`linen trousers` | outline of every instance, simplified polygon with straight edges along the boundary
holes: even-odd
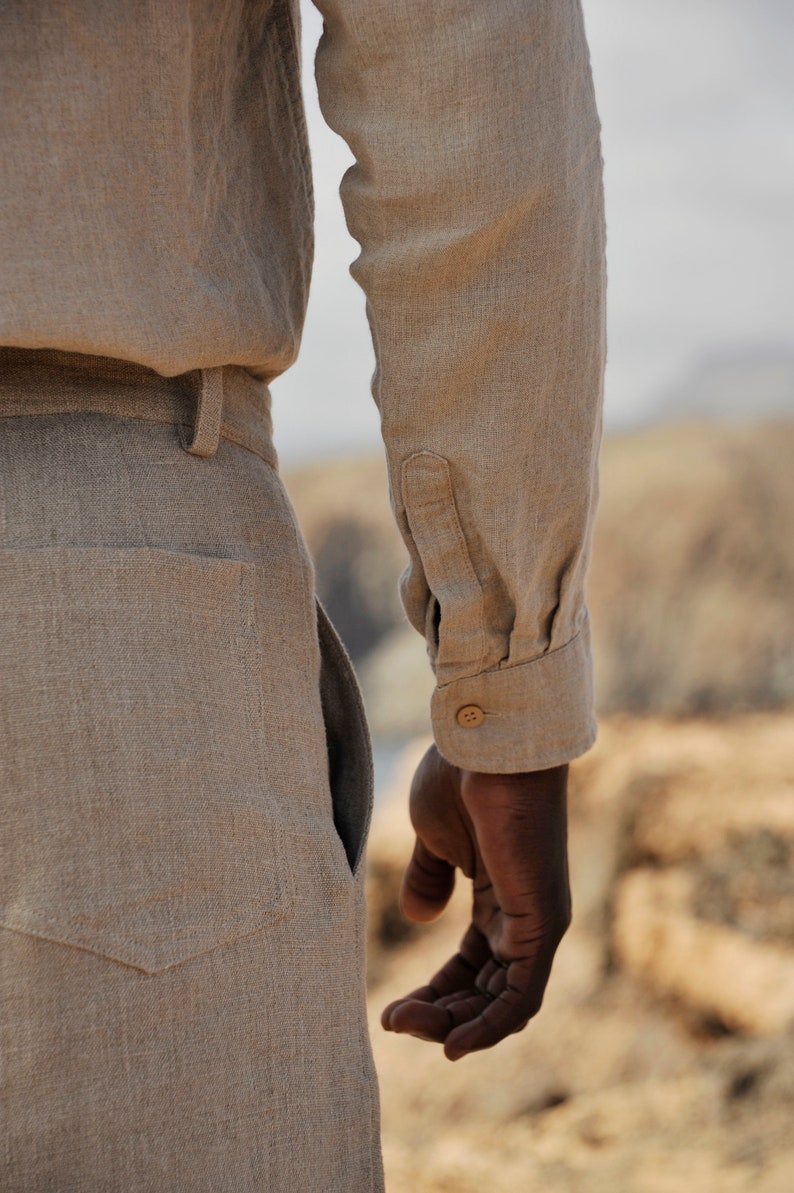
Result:
[[[232,366],[169,379],[133,364],[56,352],[0,351],[0,792],[2,828],[0,871],[0,1185],[5,1193],[125,1193],[199,1191],[225,1193],[368,1193],[382,1189],[376,1083],[365,1019],[363,854],[372,798],[371,754],[360,698],[346,654],[316,601],[311,563],[275,466],[266,387]]]

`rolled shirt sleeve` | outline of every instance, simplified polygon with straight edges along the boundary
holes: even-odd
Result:
[[[365,291],[377,363],[372,389],[381,414],[393,509],[410,557],[400,589],[408,619],[425,637],[437,684],[432,701],[433,730],[440,752],[457,766],[498,773],[540,769],[564,763],[589,748],[595,737],[590,643],[585,589],[596,500],[604,355],[605,241],[599,128],[580,4],[575,0],[440,0],[316,0],[326,25],[315,62],[320,100],[325,119],[348,143],[356,159],[340,190],[349,227],[362,249],[351,270]]]

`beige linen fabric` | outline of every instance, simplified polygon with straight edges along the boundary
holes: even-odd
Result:
[[[341,187],[349,224],[362,249],[353,271],[366,293],[378,364],[373,393],[381,411],[395,512],[410,558],[401,589],[408,618],[425,637],[438,684],[431,709],[438,747],[456,764],[492,771],[532,769],[566,761],[589,747],[595,734],[585,589],[594,508],[604,346],[604,237],[598,124],[579,0],[317,0],[326,24],[316,63],[322,110],[358,159]],[[300,92],[296,0],[175,1],[17,0],[0,6],[0,244],[0,344],[68,350],[138,362],[167,377],[231,364],[269,381],[293,361],[302,328],[311,259],[311,186]],[[471,703],[484,710],[475,727],[460,726],[456,714]]]
[[[372,793],[369,747],[358,691],[343,651],[315,600],[311,565],[274,467],[265,386],[234,366],[211,378],[199,438],[211,427],[223,392],[219,445],[205,459],[188,453],[201,377],[165,379],[140,366],[66,354],[4,350],[0,354],[0,785],[3,800],[0,872],[0,1182],[5,1193],[196,1192],[380,1191],[377,1089],[365,1023],[362,859]]]

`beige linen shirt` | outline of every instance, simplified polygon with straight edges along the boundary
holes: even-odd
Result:
[[[400,583],[407,616],[426,639],[437,682],[431,710],[438,747],[455,764],[492,772],[555,766],[588,749],[595,734],[585,584],[595,503],[604,347],[604,237],[599,130],[579,0],[317,0],[326,25],[317,56],[317,80],[323,113],[356,155],[341,187],[348,223],[362,250],[352,270],[365,292],[377,359],[373,394],[381,412],[394,510],[411,559]],[[300,84],[296,0],[12,0],[0,7],[0,345],[54,348],[139,362],[167,376],[229,363],[269,382],[297,355],[313,256],[311,183]]]

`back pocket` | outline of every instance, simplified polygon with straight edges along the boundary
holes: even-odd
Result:
[[[278,808],[264,781],[260,655],[254,616],[254,564],[150,549],[46,548],[0,551],[0,802],[2,809],[2,857],[0,861],[0,926],[92,951],[151,974],[257,930],[284,913],[290,900]]]

